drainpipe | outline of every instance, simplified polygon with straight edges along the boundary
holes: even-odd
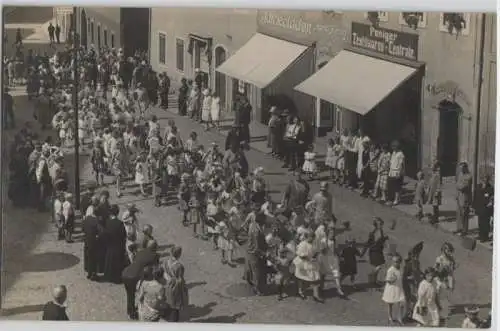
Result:
[[[482,94],[483,79],[484,61],[485,41],[486,19],[486,15],[484,12],[481,16],[480,41],[479,50],[479,65],[478,70],[479,72],[478,77],[477,98],[475,140],[474,167],[473,181],[473,185],[474,191],[478,183],[479,162],[480,134],[480,122]]]

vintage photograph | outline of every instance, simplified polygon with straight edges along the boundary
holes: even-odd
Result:
[[[7,6],[3,8],[3,73],[1,161],[2,234],[1,239],[1,320],[139,321],[148,322],[306,324],[352,326],[490,328],[491,322],[495,149],[497,89],[496,13],[267,10],[258,9]]]

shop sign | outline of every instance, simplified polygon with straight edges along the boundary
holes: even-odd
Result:
[[[305,12],[284,13],[281,11],[258,11],[258,25],[260,29],[270,33],[271,35],[286,36],[292,40],[296,39],[298,41],[304,40],[316,42],[323,39],[346,41],[348,40],[348,32],[339,22],[331,24],[332,23],[322,17],[320,12],[317,18],[306,17]]]
[[[351,42],[354,47],[361,48],[391,56],[414,61],[418,61],[418,35],[377,27],[370,25],[354,22],[352,22],[351,33]]]

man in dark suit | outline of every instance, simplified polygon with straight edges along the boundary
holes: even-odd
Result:
[[[111,217],[105,222],[104,239],[106,246],[106,250],[104,270],[104,279],[113,283],[121,283],[121,274],[125,266],[125,259],[126,253],[125,249],[126,241],[126,231],[123,222],[118,219],[119,209],[117,205],[112,205],[110,208]]]
[[[57,321],[68,321],[69,319],[66,313],[66,308],[63,303],[66,301],[67,295],[67,290],[66,286],[62,285],[57,287],[53,291],[53,300],[45,304],[43,309],[43,313],[42,320]]]
[[[49,40],[51,44],[54,43],[55,39],[54,36],[55,28],[52,23],[53,22],[50,22],[48,27],[49,39]]]
[[[57,25],[56,23],[55,31],[55,35],[57,44],[60,44],[60,40],[61,28],[58,23]]]
[[[99,243],[99,229],[97,217],[92,215],[84,217],[82,226],[84,235],[84,268],[87,273],[87,278],[91,280],[96,280],[97,276],[98,259],[99,249],[98,251]]]
[[[146,248],[139,250],[131,264],[124,269],[122,273],[122,280],[125,287],[127,298],[127,314],[132,319],[138,319],[137,312],[135,305],[135,296],[137,284],[142,277],[144,268],[148,266],[151,266],[159,263],[159,257],[156,252],[157,248],[157,242],[153,240],[149,240],[147,243]]]

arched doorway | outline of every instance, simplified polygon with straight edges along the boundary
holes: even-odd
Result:
[[[87,38],[87,33],[88,29],[87,24],[87,19],[85,10],[84,9],[81,11],[80,24],[81,22],[80,33],[80,38],[81,46],[87,47],[88,43]]]
[[[445,177],[455,176],[459,154],[459,139],[460,115],[462,112],[462,108],[455,101],[443,100],[438,104],[439,117],[438,156],[438,160],[441,165],[442,176]]]
[[[226,75],[225,75],[217,71],[215,73],[215,91],[219,96],[221,105],[225,105],[226,101]],[[219,46],[215,50],[215,66],[216,68],[226,61],[227,57],[226,51],[223,47]]]

